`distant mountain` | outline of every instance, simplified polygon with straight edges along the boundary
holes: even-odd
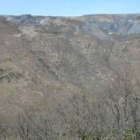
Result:
[[[30,15],[14,16],[6,16],[7,21],[9,21],[16,24],[25,25],[23,26],[30,25],[46,25],[50,26],[65,25],[68,23],[70,24],[74,24],[71,26],[75,26],[78,29],[83,31],[87,33],[94,34],[92,35],[108,38],[106,35],[111,35],[109,34],[117,33],[118,35],[125,36],[133,34],[139,34],[140,32],[140,23],[139,19],[140,15],[138,14],[131,14],[129,15],[86,15],[79,17],[53,17],[35,16]],[[99,33],[99,35],[96,34]]]

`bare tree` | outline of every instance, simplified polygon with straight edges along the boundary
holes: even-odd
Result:
[[[123,70],[115,73],[111,79],[108,85],[106,92],[105,92],[108,97],[107,101],[108,107],[113,115],[116,123],[117,133],[118,139],[123,139],[124,135],[126,130],[132,131],[134,136],[134,140],[138,140],[140,138],[139,131],[139,125],[140,118],[139,120],[140,110],[140,101],[139,90],[137,87],[139,86],[137,81],[134,75],[134,71],[133,71],[132,67],[123,67]]]

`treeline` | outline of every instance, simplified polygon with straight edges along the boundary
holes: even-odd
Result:
[[[127,68],[118,72],[114,72],[106,82],[101,93],[96,94],[85,93],[87,94],[79,93],[73,94],[62,102],[57,103],[53,108],[51,113],[44,112],[37,110],[27,109],[20,113],[14,126],[9,126],[0,121],[0,140],[5,140],[9,138],[16,140],[140,140],[140,80],[138,75],[133,69]]]

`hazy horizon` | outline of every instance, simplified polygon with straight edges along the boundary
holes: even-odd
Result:
[[[79,16],[83,15],[100,14],[136,14],[140,13],[139,4],[140,6],[140,1],[138,0],[132,0],[134,1],[128,0],[91,0],[85,1],[76,0],[78,1],[70,0],[72,1],[64,0],[20,0],[22,1],[15,0],[11,1],[5,0],[6,1],[2,1],[1,4],[0,15],[20,15],[29,14],[33,15],[52,16]]]
[[[137,15],[138,14],[139,16],[140,12],[138,13],[115,13],[109,14],[111,13],[107,14],[109,13],[98,13],[94,14],[94,13],[89,14],[77,15],[72,16],[68,15],[40,15],[27,13],[21,14],[0,14],[0,16],[20,16],[27,15],[36,16],[49,17],[77,17],[84,16],[97,15]]]

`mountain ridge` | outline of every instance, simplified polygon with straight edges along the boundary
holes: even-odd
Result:
[[[65,25],[71,22],[76,22],[75,23],[76,26],[77,24],[79,28],[80,28],[79,26],[82,26],[80,23],[83,24],[81,23],[85,24],[84,31],[85,29],[87,33],[90,29],[93,35],[93,32],[104,32],[100,34],[104,34],[104,33],[108,35],[115,33],[124,37],[125,36],[137,33],[138,35],[140,32],[140,28],[138,19],[139,15],[140,14],[122,14],[124,15],[118,14],[109,15],[107,14],[98,14],[96,15],[86,15],[74,17],[63,17],[57,16],[59,17],[53,16],[34,16],[30,15],[12,16],[5,16],[6,20],[12,22],[16,24],[25,25],[46,25],[50,26],[61,25]],[[99,27],[99,31],[94,31],[95,28]],[[78,21],[79,23],[79,25],[78,25]]]

